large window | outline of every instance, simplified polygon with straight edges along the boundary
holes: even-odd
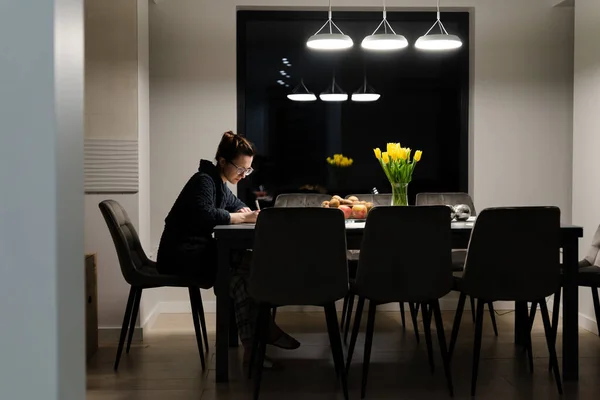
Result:
[[[468,191],[468,142],[469,14],[461,12],[441,14],[448,32],[461,36],[464,44],[460,49],[438,53],[425,52],[414,48],[415,40],[430,28],[435,19],[435,12],[387,12],[388,20],[396,32],[405,35],[410,44],[408,48],[385,53],[363,50],[360,45],[363,38],[372,33],[382,19],[381,12],[333,12],[333,18],[337,25],[354,40],[354,48],[341,51],[318,51],[307,48],[306,41],[326,20],[326,12],[238,11],[237,44],[238,131],[257,145],[258,153],[255,162],[256,172],[239,189],[239,195],[247,201],[253,201],[251,195],[261,184],[271,194],[304,190],[320,190],[340,194],[369,192],[375,187],[381,192],[390,192],[390,187],[373,154],[372,148],[385,146],[386,142],[399,142],[404,146],[423,150],[423,158],[415,172],[409,191],[409,201],[413,204],[415,194],[424,191]],[[348,101],[336,103],[320,101],[298,102],[287,99],[287,94],[302,81],[308,89],[318,95],[330,87],[334,78],[336,83],[351,96],[366,80],[381,96],[379,100],[369,103]],[[325,157],[341,152],[355,161],[342,179],[336,176],[335,185]]]

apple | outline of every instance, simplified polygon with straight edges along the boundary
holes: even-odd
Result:
[[[366,218],[368,211],[367,206],[363,204],[355,204],[352,208],[351,217],[357,219],[366,219]]]
[[[351,218],[350,217],[352,213],[352,209],[349,206],[345,205],[341,205],[337,208],[343,211],[345,219]]]

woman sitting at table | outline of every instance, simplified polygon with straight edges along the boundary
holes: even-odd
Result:
[[[252,211],[230,191],[225,182],[236,184],[254,171],[251,167],[255,151],[253,145],[244,138],[229,131],[223,135],[216,154],[216,165],[207,160],[201,160],[198,172],[192,176],[182,190],[166,219],[157,257],[157,267],[160,273],[179,275],[192,278],[203,285],[214,285],[218,266],[216,242],[212,235],[214,227],[218,225],[249,223],[256,222],[259,211]],[[247,290],[251,251],[242,251],[231,256],[232,276],[230,284],[230,294],[234,301],[234,307],[240,338],[245,349],[244,362],[249,360],[257,308],[255,304],[249,297]],[[299,347],[299,342],[281,330],[273,321],[270,327],[269,344],[285,349],[294,349]],[[268,360],[264,365],[269,366]]]

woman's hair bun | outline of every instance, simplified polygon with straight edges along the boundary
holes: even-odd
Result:
[[[222,158],[228,161],[231,161],[242,155],[251,156],[255,156],[255,149],[252,143],[243,137],[231,131],[226,131],[223,135],[218,147],[215,158],[218,162]]]

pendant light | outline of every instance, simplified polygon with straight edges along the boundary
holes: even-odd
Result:
[[[423,36],[419,37],[415,44],[415,47],[422,50],[427,50],[436,51],[456,49],[462,46],[462,41],[458,36],[449,34],[448,33],[441,21],[440,12],[439,0],[437,0],[437,20],[427,32]],[[439,34],[429,34],[436,25],[439,25],[441,33]]]
[[[335,75],[332,81],[332,85],[325,91],[320,94],[319,97],[322,101],[335,102],[339,102],[348,100],[348,94],[342,90],[339,86],[335,81]]]
[[[365,73],[364,81],[363,85],[355,92],[352,95],[351,100],[357,102],[370,102],[377,101],[381,95],[375,91],[373,87],[367,83],[366,75]]]
[[[315,101],[317,98],[314,93],[310,92],[304,83],[302,79],[299,85],[294,88],[291,93],[287,95],[287,98],[293,101],[301,101],[305,102],[310,101]]]
[[[370,50],[378,50],[382,51],[402,49],[408,46],[408,40],[402,35],[397,35],[387,20],[387,14],[385,0],[383,2],[383,19],[372,34],[364,38],[361,44],[362,48]],[[384,33],[376,33],[383,25]]]
[[[312,49],[321,50],[340,50],[347,49],[353,46],[353,41],[349,36],[344,34],[332,20],[332,13],[331,0],[329,0],[328,20],[325,23],[315,34],[308,39],[307,46]],[[322,33],[320,32],[327,26],[329,27],[328,32]],[[333,27],[338,31],[334,33]]]

